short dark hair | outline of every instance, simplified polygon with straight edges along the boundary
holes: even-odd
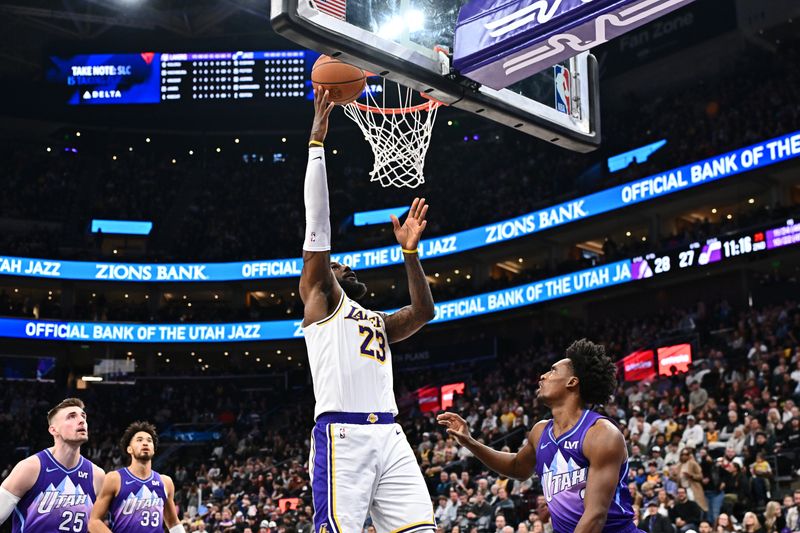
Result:
[[[84,409],[85,405],[81,399],[77,398],[66,398],[58,404],[48,411],[47,416],[48,425],[52,424],[52,420],[58,412],[66,408],[73,407],[79,407],[80,409]]]
[[[604,404],[609,401],[616,389],[617,383],[617,369],[615,364],[606,354],[603,346],[584,339],[580,339],[572,343],[566,350],[566,357],[571,361],[573,372],[579,380],[579,391],[581,399],[585,402],[593,405]]]
[[[124,455],[127,455],[127,449],[131,441],[136,434],[140,432],[148,433],[153,439],[154,452],[158,447],[158,436],[156,427],[152,424],[146,421],[135,421],[127,427],[120,441],[120,445]]]

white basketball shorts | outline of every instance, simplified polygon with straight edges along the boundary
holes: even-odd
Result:
[[[435,530],[432,503],[415,457],[400,425],[395,423],[392,413],[326,413],[319,416],[312,432],[310,464],[314,510],[315,533],[360,533],[369,514],[378,533],[412,533]]]

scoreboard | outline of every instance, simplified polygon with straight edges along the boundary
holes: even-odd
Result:
[[[311,98],[310,71],[319,54],[308,50],[274,50],[264,51],[165,53],[150,52],[115,54],[93,54],[50,57],[46,75],[48,81],[65,89],[68,95],[67,103],[72,105],[124,104],[167,104],[185,102],[280,100]]]
[[[694,242],[685,247],[676,249],[666,253],[651,253],[644,256],[636,257],[631,260],[632,275],[634,279],[643,279],[675,271],[686,270],[708,265],[737,257],[753,255],[764,251],[791,245],[800,244],[800,223],[791,218],[783,226],[750,232],[739,233],[728,236],[714,237],[704,242]]]

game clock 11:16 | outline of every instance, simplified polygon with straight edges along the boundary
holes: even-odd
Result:
[[[754,251],[753,248],[752,238],[749,236],[745,236],[737,239],[728,240],[723,243],[723,247],[726,257],[733,257],[748,254]]]

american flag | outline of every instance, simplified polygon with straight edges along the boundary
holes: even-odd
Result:
[[[346,20],[346,0],[313,0],[312,4],[317,10],[341,20]]]

